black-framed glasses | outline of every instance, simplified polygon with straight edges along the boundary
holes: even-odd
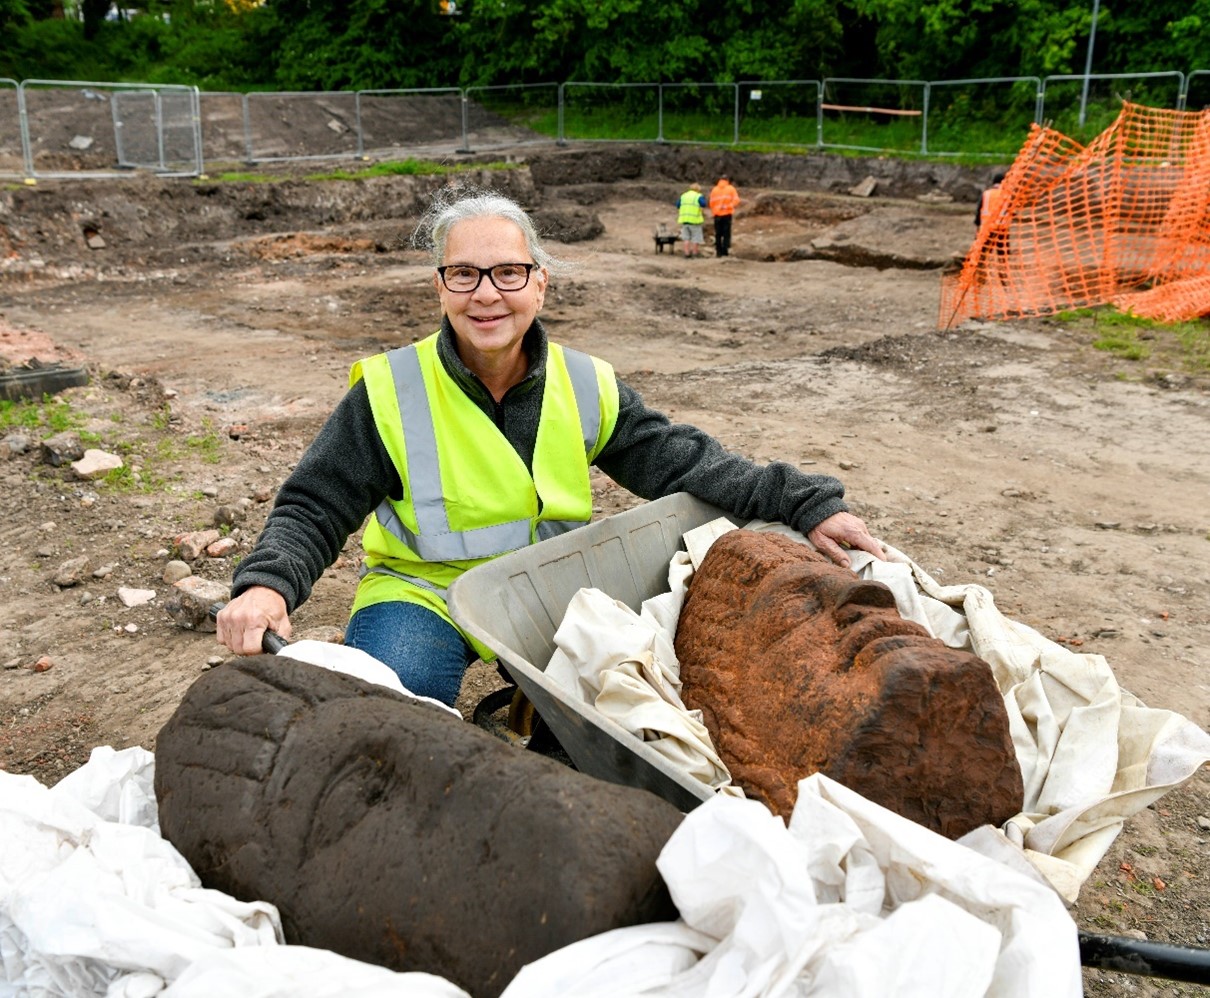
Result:
[[[527,286],[532,271],[536,265],[532,263],[502,263],[486,269],[464,264],[447,265],[436,268],[444,285],[449,291],[457,293],[467,293],[475,291],[480,285],[484,275],[488,276],[493,286],[500,291],[519,291]]]

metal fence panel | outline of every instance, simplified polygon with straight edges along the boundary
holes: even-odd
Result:
[[[357,97],[356,91],[331,91],[297,92],[250,92],[246,99],[247,142],[246,159],[252,163],[351,158],[358,154]]]
[[[712,144],[734,144],[737,140],[738,124],[737,120],[738,88],[736,84],[690,83],[660,84],[660,112],[663,141]]]
[[[462,91],[456,88],[435,89],[387,89],[358,91],[356,95],[356,118],[358,130],[358,156],[372,152],[379,154],[395,154],[404,149],[418,155],[432,155],[437,148],[447,152],[451,144],[460,149],[465,147],[465,130]]]
[[[25,160],[19,100],[19,85],[17,81],[0,77],[0,176],[10,177],[23,175],[25,171]]]
[[[1197,70],[1188,74],[1185,91],[1182,100],[1182,109],[1192,111],[1198,111],[1210,108],[1210,70]]]
[[[773,145],[780,147],[818,147],[820,143],[819,120],[819,106],[822,89],[818,80],[765,81],[757,80],[738,83],[736,142]]]
[[[163,172],[200,171],[200,139],[197,95],[190,89],[157,89],[118,90],[112,93],[110,101],[118,166],[126,168],[143,168]]]
[[[549,143],[558,135],[559,109],[559,85],[555,83],[470,87],[464,91],[466,149],[486,149],[509,146]]]
[[[247,154],[248,141],[245,116],[246,94],[239,92],[215,92],[199,93],[199,114],[204,161],[212,166],[221,163],[241,163]]]
[[[133,84],[75,81],[23,80],[18,89],[27,158],[26,171],[34,177],[97,177],[123,175],[119,171],[140,167],[160,173],[194,175],[201,170],[202,158],[196,112],[196,89],[175,85]],[[168,99],[168,115],[164,117],[164,98]]]
[[[979,137],[980,155],[1013,157],[1029,132],[1030,125],[1039,121],[1042,93],[1042,79],[1035,77],[1004,77],[950,81],[930,81],[925,94],[924,134],[922,150],[931,155],[951,155],[970,154],[971,136]]]
[[[599,141],[663,141],[659,83],[619,84],[569,82],[562,84],[561,113],[559,142],[580,140]]]
[[[914,80],[887,80],[840,78],[825,78],[822,88],[820,138],[820,147],[853,149],[864,151],[918,153],[924,150],[924,107],[927,82]]]
[[[1081,142],[1089,141],[1114,122],[1122,111],[1122,100],[1164,108],[1178,109],[1184,88],[1184,74],[1177,72],[1155,72],[1134,74],[1100,74],[1049,76],[1044,78],[1041,118],[1056,130]]]

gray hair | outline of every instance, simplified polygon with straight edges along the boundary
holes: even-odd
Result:
[[[528,251],[537,265],[552,271],[567,269],[566,265],[546,250],[528,213],[510,198],[494,190],[467,186],[447,186],[434,193],[431,204],[422,217],[412,239],[413,245],[429,251],[435,266],[440,266],[443,262],[449,232],[454,225],[465,220],[484,217],[498,217],[514,223],[522,231]]]

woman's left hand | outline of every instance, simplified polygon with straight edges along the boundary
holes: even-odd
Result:
[[[807,533],[808,540],[821,552],[842,567],[848,568],[852,564],[844,548],[865,550],[880,560],[885,560],[885,555],[879,543],[870,533],[863,520],[849,512],[839,512],[822,521]]]

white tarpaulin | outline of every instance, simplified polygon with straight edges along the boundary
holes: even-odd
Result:
[[[983,994],[1015,998],[1073,998],[1081,992],[1075,925],[1050,887],[905,820],[819,775],[803,782],[789,828],[759,803],[721,795],[688,814],[657,862],[683,918],[677,922],[641,925],[582,940],[524,968],[505,991],[507,998],[643,995],[676,998],[795,995],[823,998],[964,998]],[[47,790],[30,777],[0,772],[0,832],[6,844],[0,874],[0,995],[126,998],[388,998],[468,998],[463,990],[434,975],[393,972],[320,950],[282,945],[277,910],[265,902],[246,904],[201,886],[183,858],[156,831],[152,781],[154,758],[143,749],[101,749],[70,778]]]

